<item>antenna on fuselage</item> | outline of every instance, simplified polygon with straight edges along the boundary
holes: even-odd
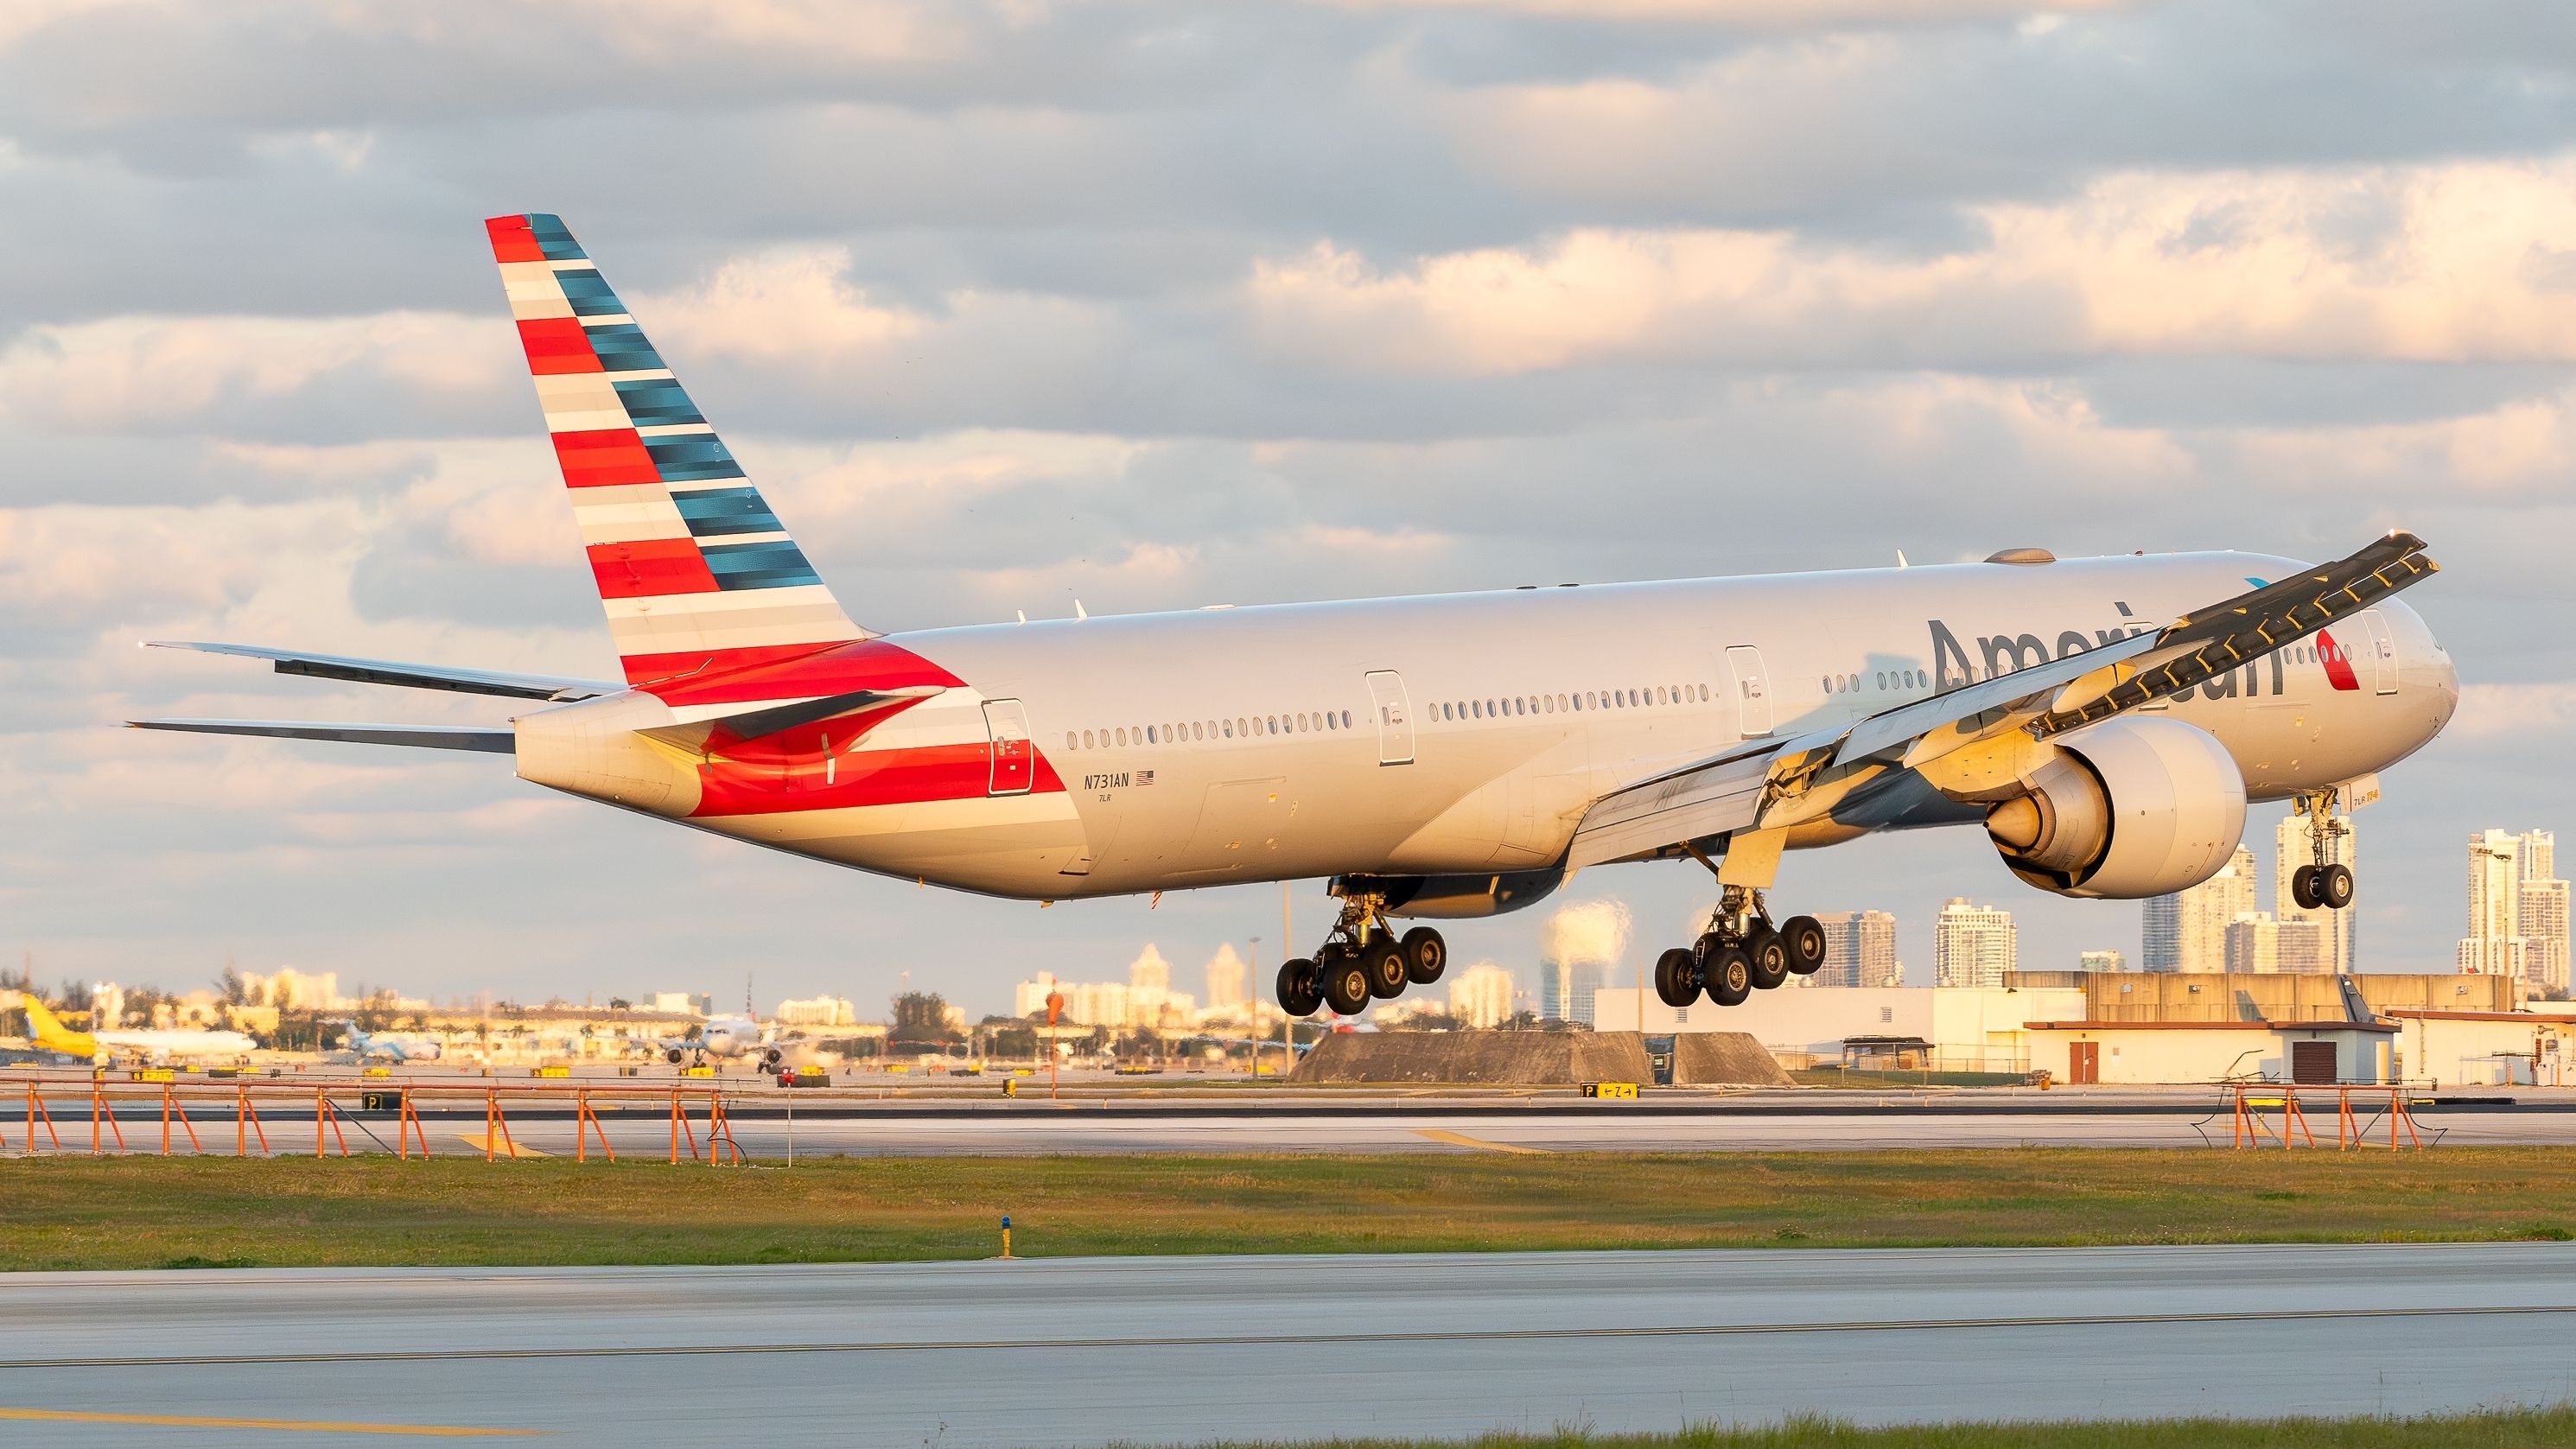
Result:
[[[1078,596],[1074,601],[1077,620],[1087,620],[1088,614]]]
[[[1901,548],[1896,551],[1897,561],[1897,565],[1901,570],[1910,567],[1903,551]]]

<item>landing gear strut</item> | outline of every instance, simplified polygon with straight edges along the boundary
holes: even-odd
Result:
[[[2294,812],[2308,818],[2313,863],[2300,866],[2292,874],[2291,893],[2295,904],[2302,910],[2328,909],[2341,910],[2351,906],[2357,887],[2352,871],[2335,858],[2342,853],[2338,843],[2351,832],[2351,825],[2335,811],[2340,792],[2337,786],[2319,790],[2300,793],[2295,799]]]
[[[1313,959],[1291,960],[1281,967],[1278,1000],[1291,1016],[1310,1016],[1326,1005],[1339,1015],[1357,1015],[1373,1000],[1392,1000],[1414,985],[1431,985],[1443,974],[1448,958],[1444,939],[1430,927],[1415,927],[1398,938],[1383,916],[1385,897],[1371,892],[1343,896],[1339,920]]]
[[[1726,869],[1695,848],[1690,853],[1720,877],[1721,899],[1705,929],[1692,946],[1667,951],[1656,961],[1656,992],[1669,1006],[1685,1007],[1702,991],[1718,1006],[1739,1006],[1756,990],[1777,989],[1792,975],[1810,975],[1821,966],[1826,952],[1825,932],[1813,917],[1801,915],[1775,925],[1767,909],[1764,888],[1728,880]]]

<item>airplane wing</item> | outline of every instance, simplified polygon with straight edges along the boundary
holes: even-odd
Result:
[[[2032,743],[2166,698],[2297,641],[2438,571],[2418,537],[2398,530],[2349,556],[2184,616],[2167,627],[1964,686],[1838,727],[1778,741],[1754,741],[1606,795],[1592,805],[1576,829],[1567,862],[1572,868],[1675,851],[1739,831],[1784,827],[1818,819],[1854,792],[1896,770],[1919,770],[2020,732]]]
[[[172,718],[129,720],[128,727],[143,729],[316,740],[514,754],[516,737],[511,729],[462,726],[392,725]]]
[[[601,681],[391,662],[236,644],[187,641],[144,641],[143,647],[169,648],[269,660],[278,673],[425,689],[560,702],[622,692],[624,685]]]

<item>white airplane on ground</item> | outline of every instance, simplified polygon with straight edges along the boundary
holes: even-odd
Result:
[[[353,1022],[343,1023],[346,1029],[346,1047],[360,1062],[375,1057],[385,1057],[397,1062],[439,1060],[443,1054],[444,1044],[439,1039],[416,1034],[368,1033]]]
[[[777,1045],[775,1028],[763,1026],[748,1016],[719,1016],[710,1018],[696,1037],[662,1039],[656,1043],[668,1063],[677,1064],[694,1057],[700,1061],[710,1057],[718,1059],[753,1058],[764,1071],[774,1069],[785,1061],[785,1051]]]
[[[185,1028],[110,1028],[87,1031],[73,1031],[32,995],[20,991],[12,1004],[23,1008],[28,1018],[31,1040],[44,1049],[104,1064],[121,1058],[163,1064],[173,1061],[237,1060],[257,1048],[250,1037],[239,1031]]]
[[[2031,887],[2077,898],[2141,898],[2181,890],[2215,873],[2240,841],[2248,800],[2295,800],[2312,822],[2317,858],[2293,883],[2302,903],[2347,906],[2354,881],[2328,850],[2338,804],[2438,734],[2458,700],[2454,667],[2421,618],[2392,596],[2435,571],[2419,539],[2395,532],[2328,566],[2225,551],[2067,560],[2020,548],[1965,565],[1545,588],[880,633],[853,624],[560,220],[536,213],[486,223],[625,676],[623,683],[384,662],[246,645],[174,645],[269,660],[281,672],[530,700],[509,725],[486,728],[195,720],[137,720],[142,727],[486,751],[513,756],[521,778],[621,808],[906,880],[1037,901],[1324,876],[1342,909],[1320,950],[1282,968],[1278,995],[1292,1014],[1351,1013],[1441,975],[1446,944],[1428,925],[1397,934],[1391,919],[1475,917],[1529,906],[1588,865],[1661,859],[1713,871],[1722,896],[1704,932],[1662,954],[1654,976],[1665,1000],[1734,1003],[1821,963],[1824,935],[1811,916],[1775,921],[1766,898],[1783,853],[1891,829],[1968,825]]]

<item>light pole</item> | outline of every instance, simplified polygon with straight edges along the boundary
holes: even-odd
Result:
[[[1247,960],[1247,997],[1245,1003],[1247,1019],[1247,1036],[1250,1041],[1250,1076],[1257,1083],[1261,1051],[1257,1018],[1257,976],[1261,959],[1258,951],[1259,937],[1255,935],[1249,938]]]

